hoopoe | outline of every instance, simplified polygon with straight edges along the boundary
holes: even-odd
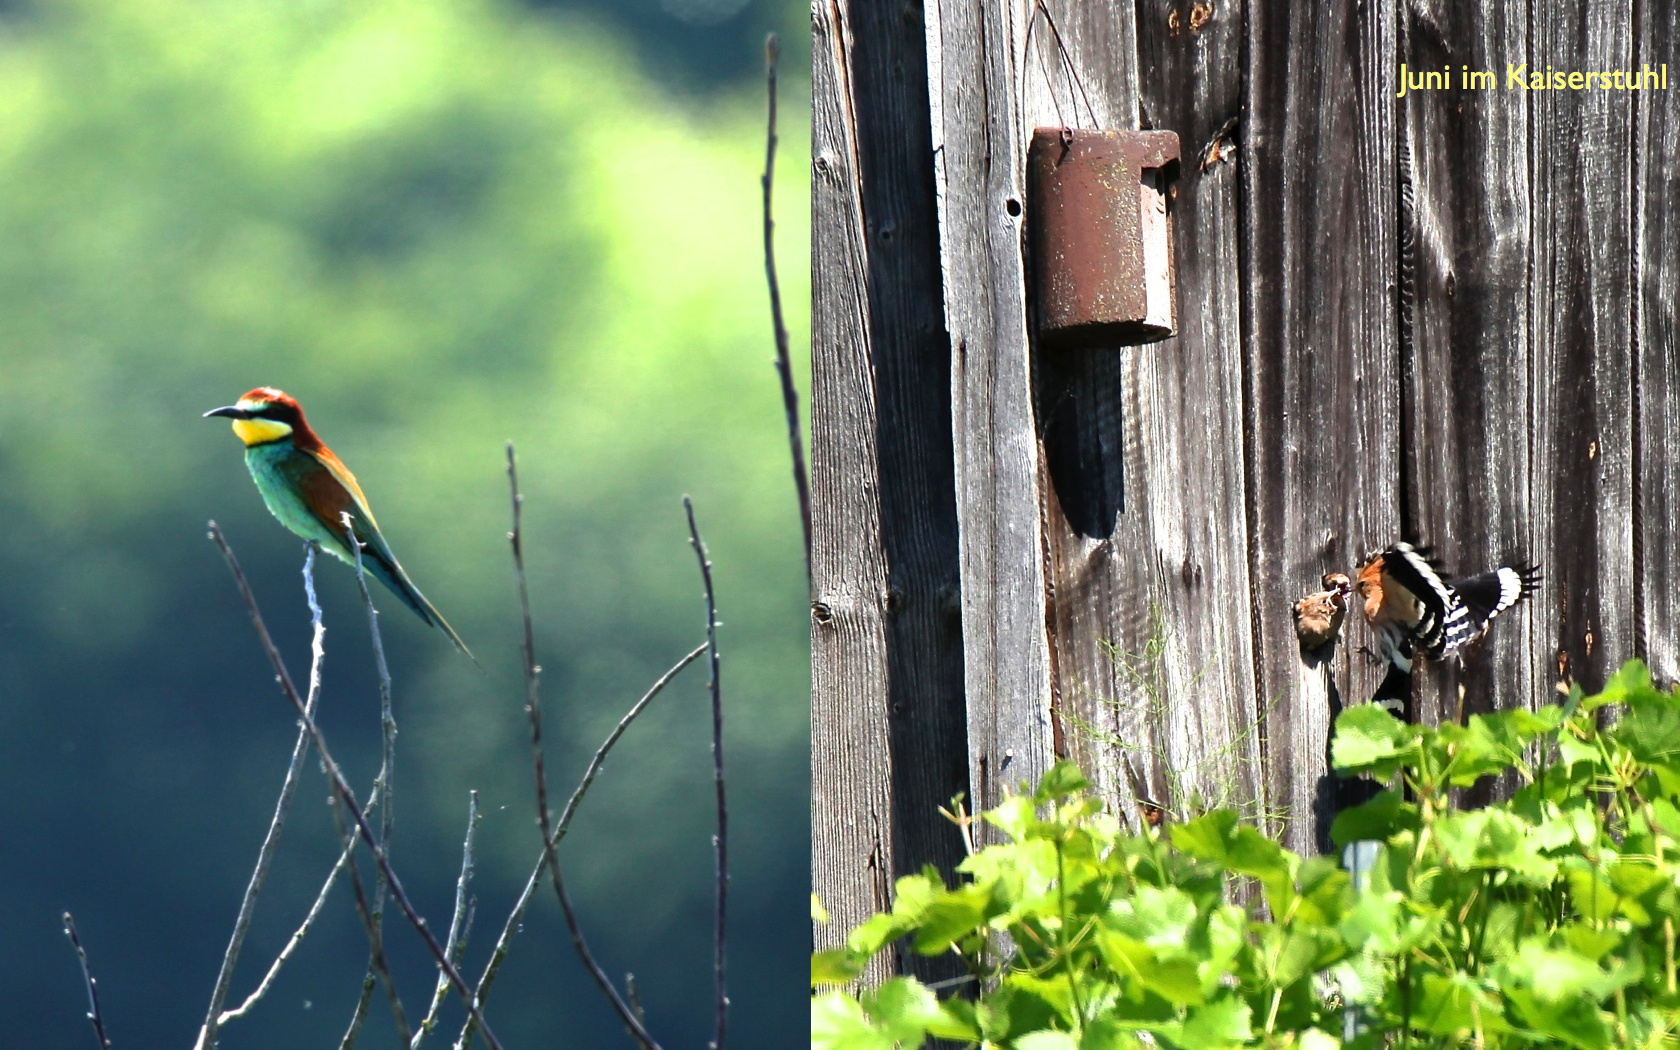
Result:
[[[1390,671],[1373,699],[1399,717],[1405,717],[1414,656],[1435,660],[1456,655],[1485,632],[1496,617],[1534,592],[1542,579],[1538,565],[1503,565],[1494,570],[1447,580],[1425,552],[1403,542],[1366,556],[1356,578],[1364,616],[1376,635],[1380,657],[1390,665]]]
[[[1304,651],[1313,651],[1331,644],[1338,637],[1345,615],[1348,597],[1353,591],[1348,576],[1340,572],[1326,574],[1320,579],[1323,590],[1306,595],[1293,604],[1292,610],[1297,637]]]

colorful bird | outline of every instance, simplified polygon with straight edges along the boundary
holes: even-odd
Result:
[[[1496,617],[1536,591],[1543,577],[1535,565],[1503,565],[1493,570],[1447,580],[1426,552],[1407,543],[1398,543],[1367,556],[1358,573],[1357,584],[1365,618],[1377,635],[1380,657],[1390,663],[1391,669],[1376,698],[1392,709],[1409,690],[1413,659],[1417,653],[1433,661],[1456,655],[1485,632]]]
[[[247,466],[268,509],[289,530],[354,566],[356,558],[352,540],[361,547],[364,567],[390,589],[427,624],[439,627],[464,654],[473,657],[457,633],[414,585],[390,549],[353,474],[310,428],[296,399],[273,387],[259,387],[248,392],[234,405],[210,410],[204,417],[230,417],[233,431],[245,445]],[[344,514],[351,516],[350,529],[344,524]]]
[[[1338,572],[1325,574],[1321,579],[1323,590],[1306,595],[1293,604],[1292,609],[1296,634],[1303,650],[1309,652],[1325,647],[1336,640],[1344,620],[1348,597],[1353,590],[1347,575]]]

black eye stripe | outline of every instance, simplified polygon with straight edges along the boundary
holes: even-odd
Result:
[[[271,403],[261,406],[252,413],[255,417],[293,425],[297,422],[297,410],[288,405],[277,403]]]

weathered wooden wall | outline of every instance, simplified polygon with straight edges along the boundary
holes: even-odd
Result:
[[[1356,651],[1369,640],[1358,617],[1328,659],[1302,660],[1287,607],[1328,572],[1402,536],[1431,543],[1454,570],[1531,557],[1544,565],[1546,584],[1457,666],[1426,670],[1416,712],[1429,721],[1546,701],[1562,676],[1592,687],[1627,656],[1643,655],[1665,681],[1680,679],[1680,219],[1680,0],[1312,0],[927,0],[817,3],[814,329],[818,611],[813,624],[814,880],[842,924],[879,905],[891,873],[954,859],[955,832],[926,822],[927,794],[960,779],[980,806],[1065,754],[1080,759],[1129,820],[1134,786],[1171,806],[1243,806],[1301,851],[1320,849],[1338,798],[1325,753],[1335,711],[1369,698],[1381,671]],[[1025,150],[1034,125],[1177,130],[1184,157],[1172,194],[1179,334],[1149,346],[1046,353],[1032,335]],[[1525,91],[1505,87],[1506,62],[1584,70],[1670,64],[1670,91]],[[941,588],[961,617],[894,629],[889,611],[896,543],[919,552],[906,579]],[[1401,66],[1494,71],[1496,89],[1397,92]],[[890,213],[902,243],[884,255],[873,216]],[[897,697],[914,697],[915,732],[895,728]],[[917,754],[939,775],[900,783]]]
[[[1412,395],[1406,407],[1407,527],[1430,540],[1449,564],[1486,566],[1513,555],[1544,559],[1532,514],[1531,333],[1528,278],[1532,259],[1527,97],[1499,90],[1477,94],[1469,107],[1462,92],[1408,93],[1403,105],[1403,148],[1397,173],[1402,187],[1404,241],[1401,290],[1401,357]],[[1456,717],[1460,684],[1467,713],[1525,704],[1546,680],[1544,663],[1527,657],[1544,650],[1538,631],[1544,603],[1537,601],[1518,606],[1462,668],[1448,665],[1424,681],[1415,709],[1431,722]],[[1503,57],[1527,54],[1528,14],[1524,6],[1442,3],[1409,8],[1402,25],[1402,59],[1411,68],[1439,70],[1451,63],[1481,70],[1503,68]]]
[[[1234,160],[1241,172],[1245,250],[1241,287],[1246,324],[1247,413],[1251,422],[1250,479],[1258,693],[1267,743],[1266,802],[1284,820],[1286,844],[1303,852],[1325,842],[1337,784],[1327,767],[1327,734],[1337,708],[1369,697],[1382,672],[1355,652],[1364,637],[1352,630],[1330,658],[1312,664],[1300,658],[1288,606],[1333,568],[1347,572],[1363,552],[1398,538],[1400,368],[1395,348],[1397,244],[1395,90],[1396,12],[1392,1],[1301,3],[1254,3],[1247,11],[1247,99]],[[1176,247],[1181,265],[1197,251],[1182,242]],[[1220,16],[1242,18],[1242,10],[1215,8]]]
[[[813,884],[834,918],[825,936],[838,936],[890,902],[891,881],[931,862],[949,870],[962,855],[960,841],[937,810],[968,787],[951,427],[949,343],[944,330],[922,27],[912,7],[836,0],[813,6],[813,258],[813,389],[812,818]]]
[[[1680,518],[1680,291],[1680,120],[1680,89],[1639,95],[1633,143],[1635,228],[1638,265],[1635,283],[1635,344],[1638,350],[1634,480],[1639,514],[1634,535],[1638,649],[1663,681],[1680,681],[1680,542],[1674,533]],[[1675,0],[1642,0],[1635,49],[1640,64],[1670,61],[1670,75],[1680,75],[1680,3]]]

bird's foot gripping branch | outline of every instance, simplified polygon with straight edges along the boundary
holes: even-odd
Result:
[[[1388,780],[1388,789],[1336,818],[1334,839],[1379,841],[1379,860],[1360,889],[1332,859],[1297,857],[1224,810],[1166,828],[1129,834],[1067,762],[1053,767],[1033,793],[1014,796],[983,816],[1012,840],[969,855],[953,888],[931,870],[899,880],[893,908],[853,930],[846,948],[813,955],[812,986],[844,985],[858,978],[867,959],[903,938],[915,953],[960,955],[973,979],[940,989],[903,976],[855,996],[835,989],[812,997],[813,1046],[824,1050],[917,1047],[928,1036],[1014,1050],[1089,1050],[1138,1046],[1552,1046],[1601,1047],[1662,1044],[1680,1030],[1676,927],[1680,920],[1680,690],[1658,691],[1642,663],[1630,662],[1595,696],[1574,690],[1558,704],[1481,716],[1439,728],[1405,725],[1372,705],[1347,710],[1337,721],[1333,754],[1338,773]],[[1511,801],[1472,811],[1456,807],[1454,790],[1503,773],[1522,782]],[[1602,729],[1601,710],[1614,706],[1618,717]],[[1254,905],[1237,904],[1241,882]]]

